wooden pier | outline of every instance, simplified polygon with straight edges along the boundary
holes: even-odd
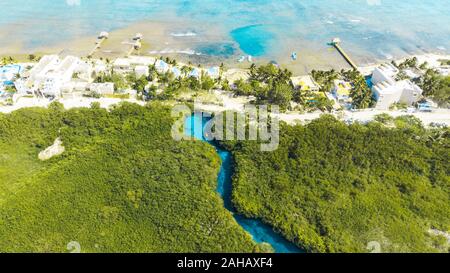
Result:
[[[105,32],[101,32],[97,39],[95,46],[91,52],[89,53],[88,57],[92,57],[95,53],[101,46],[106,39],[108,39],[109,35],[109,33]]]
[[[134,42],[133,43],[129,43],[131,44],[131,48],[130,49],[127,53],[126,57],[130,56],[135,50],[139,50],[142,46],[142,43],[143,35],[139,33],[137,33],[133,39]]]
[[[341,41],[339,38],[334,38],[330,44],[330,45],[334,46],[336,49],[346,61],[354,70],[358,69],[357,65],[353,61],[350,57],[343,49],[340,45]]]

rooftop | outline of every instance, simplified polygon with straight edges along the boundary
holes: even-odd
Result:
[[[315,89],[319,89],[319,86],[310,75],[305,75],[307,76],[302,76],[292,77],[291,80],[292,84],[297,87],[298,86],[302,87],[302,90],[308,90]]]

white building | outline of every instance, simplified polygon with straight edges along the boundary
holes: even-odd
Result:
[[[56,55],[47,55],[42,57],[38,63],[29,71],[23,76],[28,77],[28,82],[29,84],[33,84],[37,79],[41,79],[44,78],[45,74],[55,66],[57,65],[59,61],[59,57]]]
[[[404,103],[408,105],[412,105],[419,100],[423,92],[421,88],[409,80],[396,81],[395,78],[400,71],[391,64],[384,64],[374,70],[372,80],[373,85],[372,90],[375,98],[377,102],[376,109],[382,110],[386,110],[390,108],[390,106],[396,103]]]
[[[19,79],[15,81],[14,84],[18,94],[25,95],[28,93],[30,93],[30,91],[26,86],[26,81],[23,79]]]
[[[156,60],[154,57],[140,56],[129,56],[128,58],[132,66],[149,66],[154,64]]]
[[[145,76],[145,77],[149,76],[149,66],[141,65],[139,65],[134,68],[134,71],[136,75],[136,77],[141,78],[139,77]]]
[[[43,95],[53,97],[57,97],[61,96],[62,91],[61,90],[63,84],[61,80],[57,78],[48,78],[42,83],[40,90]]]
[[[94,64],[91,64],[80,60],[77,67],[76,67],[74,72],[76,76],[76,78],[82,81],[90,82],[93,80],[94,68]]]
[[[206,72],[207,75],[213,79],[216,79],[220,77],[220,67],[216,67],[218,66],[214,67],[210,67]]]
[[[372,76],[372,82],[374,85],[383,82],[387,82],[393,84],[395,83],[395,76],[400,72],[396,67],[391,64],[384,64],[374,69]]]
[[[75,72],[80,72],[80,74],[86,74],[87,78],[91,72],[85,63],[83,64],[79,58],[72,56],[67,56],[62,60],[56,55],[48,55],[43,57],[42,57],[38,64],[35,65],[29,72],[24,75],[28,78],[25,86],[29,89],[27,93],[34,93],[35,90],[46,96],[56,97],[61,95],[61,89],[66,83],[71,82]]]
[[[114,94],[114,84],[112,83],[91,83],[89,86],[89,90],[100,95],[110,95]]]
[[[417,85],[413,83],[409,80],[404,80],[393,83],[385,82],[379,83],[373,86],[372,90],[375,98],[377,102],[376,109],[383,110],[388,110],[392,104],[397,103],[404,103],[410,106],[419,100],[421,96],[423,91]]]
[[[114,70],[117,72],[125,73],[129,73],[136,72],[136,67],[138,71],[139,72],[143,72],[143,67],[148,67],[151,65],[155,64],[156,60],[156,59],[152,57],[138,56],[130,56],[126,58],[119,58],[114,61],[113,66]]]
[[[168,64],[162,60],[157,60],[155,64],[155,66],[156,70],[160,73],[166,73],[170,68],[169,64]]]
[[[352,100],[350,96],[352,88],[352,86],[350,82],[342,80],[334,80],[333,89],[332,88],[332,93],[334,97],[339,104],[342,104],[347,105],[352,103]]]
[[[196,68],[193,68],[191,72],[189,73],[188,77],[197,78],[195,79],[200,79],[201,75],[201,73],[200,69]]]
[[[113,66],[114,72],[127,73],[134,71],[132,69],[131,62],[129,58],[118,58],[114,61]]]
[[[444,65],[442,66],[441,66],[436,69],[438,72],[439,73],[444,76],[449,76],[450,74],[450,65]]]
[[[108,71],[108,67],[106,63],[102,60],[95,60],[93,63],[93,73],[95,73],[97,75],[102,73],[106,73]]]
[[[175,78],[179,78],[180,77],[182,73],[180,69],[177,67],[172,67],[170,71],[172,72],[175,77]]]
[[[10,65],[0,66],[0,83],[8,83],[14,81],[14,78],[15,80],[17,74],[20,74],[22,70],[22,66],[20,65],[12,64],[14,65]]]

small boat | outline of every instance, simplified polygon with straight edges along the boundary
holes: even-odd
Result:
[[[252,63],[253,61],[253,59],[251,55],[247,55],[249,56],[247,58],[248,62]]]
[[[298,56],[297,57],[297,53],[295,52],[293,52],[291,56],[292,60],[296,61]]]
[[[239,64],[240,63],[244,62],[245,58],[245,56],[241,56],[238,60]]]

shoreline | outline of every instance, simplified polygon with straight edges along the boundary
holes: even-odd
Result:
[[[219,65],[223,63],[230,68],[247,68],[252,64],[246,61],[242,63],[238,62],[239,57],[248,55],[240,49],[238,43],[230,38],[228,33],[219,26],[212,26],[207,30],[199,26],[199,33],[190,32],[176,33],[172,30],[179,28],[179,22],[170,22],[144,20],[125,27],[111,30],[109,39],[105,41],[99,51],[92,58],[103,58],[114,59],[125,55],[129,48],[128,43],[136,33],[142,33],[144,37],[142,47],[138,54],[143,56],[168,57],[187,63],[206,65]],[[299,75],[309,74],[312,70],[351,69],[347,63],[335,49],[327,45],[328,40],[320,43],[309,41],[305,39],[297,41],[290,40],[281,46],[281,50],[274,57],[269,54],[253,58],[256,65],[275,61],[281,66],[290,70]],[[18,41],[0,48],[0,58],[10,56],[22,60],[26,59],[28,54],[43,55],[50,54],[73,55],[79,57],[86,57],[95,45],[97,33],[92,35],[84,35],[52,44],[48,46],[38,46],[34,48],[26,48]],[[393,55],[386,58],[376,58],[374,54],[346,47],[345,40],[343,46],[347,52],[354,60],[360,69],[366,70],[377,65],[394,60],[400,60],[414,56],[442,55],[443,58],[450,58],[450,52],[436,48],[432,50],[417,50],[417,52]],[[229,55],[220,51],[225,42],[233,46],[233,53]],[[199,52],[197,47],[207,50],[219,50],[218,55],[210,55]],[[298,52],[298,59],[294,62],[289,55],[293,52]]]
[[[440,65],[439,60],[450,60],[450,54],[426,53],[424,54],[414,54],[406,56],[406,57],[383,60],[378,60],[369,64],[362,65],[358,65],[358,71],[365,76],[367,76],[371,74],[375,68],[385,63],[390,63],[393,61],[400,63],[406,60],[406,59],[416,57],[419,64],[427,62],[430,68],[435,68]],[[252,63],[247,62],[241,63],[233,62],[229,60],[217,58],[210,56],[211,61],[206,63],[200,63],[200,65],[206,65],[217,66],[222,63],[226,65],[226,70],[231,72],[238,71],[249,68]],[[345,69],[347,70],[352,68],[347,65],[341,68],[331,67],[324,67],[320,65],[316,68],[312,68],[308,70],[301,69],[300,71],[297,69],[291,67],[294,65],[286,65],[282,63],[278,64],[283,68],[288,69],[294,73],[294,76],[304,76],[309,74],[313,70],[326,70],[333,69],[338,70]],[[19,63],[29,63],[28,56],[31,54],[38,56],[49,55],[55,54],[60,55],[64,50],[59,53],[44,52],[42,51],[34,53],[36,54],[31,53],[4,54],[0,54],[0,59],[4,57],[12,57]],[[178,58],[179,55],[168,55],[139,54],[136,56],[146,56],[158,58],[162,56],[166,56],[179,61],[179,64],[186,64],[190,62],[189,59],[182,58]],[[259,65],[267,64],[270,61],[255,61],[254,64]],[[85,56],[74,55],[81,58],[86,57]],[[219,61],[213,62],[212,60],[216,59]],[[104,58],[103,56],[98,58]],[[301,66],[300,62],[298,65]]]
[[[371,74],[374,69],[380,65],[384,63],[395,61],[396,63],[400,63],[405,61],[407,59],[416,57],[418,59],[418,63],[419,65],[425,62],[427,62],[429,67],[436,68],[434,67],[440,66],[439,60],[450,60],[450,54],[425,53],[427,54],[413,54],[406,57],[400,58],[395,58],[387,60],[386,61],[373,64],[364,66],[359,66],[358,69],[363,75],[366,75]]]

